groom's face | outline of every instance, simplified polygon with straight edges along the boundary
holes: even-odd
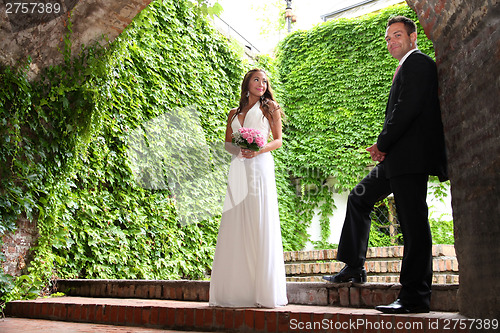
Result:
[[[413,32],[409,36],[404,23],[398,22],[390,25],[386,30],[385,39],[387,43],[387,48],[390,54],[395,58],[401,60],[404,56],[408,52],[416,47],[417,32]]]

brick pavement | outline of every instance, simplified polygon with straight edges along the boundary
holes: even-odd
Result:
[[[13,318],[9,317],[7,318],[0,319],[0,333],[7,333],[69,333],[98,332],[127,333],[170,333],[181,332],[179,331],[145,328],[138,327],[109,325],[86,323],[81,323],[58,321],[32,319],[18,318]],[[189,333],[203,333],[201,332],[191,332]]]

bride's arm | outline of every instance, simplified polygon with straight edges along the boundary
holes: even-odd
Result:
[[[228,117],[225,135],[225,150],[229,152],[230,154],[237,155],[240,153],[240,148],[232,144],[232,130],[231,123],[235,114],[237,109],[235,108],[230,111]]]
[[[272,151],[281,147],[282,145],[282,124],[281,113],[278,106],[278,108],[274,110],[272,119],[269,119],[270,123],[273,140],[266,144],[259,152],[260,153],[269,152],[267,151]]]

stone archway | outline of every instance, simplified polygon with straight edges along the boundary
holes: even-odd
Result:
[[[446,139],[449,155],[449,165],[452,190],[457,255],[460,265],[460,280],[459,307],[461,313],[472,318],[498,318],[500,314],[500,285],[495,282],[500,273],[500,222],[500,135],[500,114],[497,109],[500,104],[500,15],[499,0],[464,1],[460,0],[406,0],[415,11],[428,36],[434,43],[440,78],[441,98]],[[58,50],[63,47],[62,36],[64,32],[69,10],[73,9],[72,48],[76,51],[84,44],[90,44],[105,34],[110,41],[120,34],[136,15],[149,4],[152,0],[115,0],[104,3],[96,0],[82,1],[70,0],[60,1],[64,14],[35,17],[24,23],[17,21],[19,17],[6,14],[6,4],[13,1],[5,0],[0,6],[0,62],[11,65],[30,54],[34,56],[31,68],[31,75],[35,76],[41,68],[61,62],[63,57]]]
[[[0,5],[0,62],[9,65],[14,65],[29,55],[33,56],[30,75],[35,77],[41,68],[60,63],[63,59],[60,50],[65,47],[61,36],[64,36],[70,12],[72,13],[72,49],[73,53],[81,49],[81,45],[88,45],[101,39],[104,34],[109,41],[113,40],[129,25],[133,18],[149,4],[152,0],[120,0],[104,1],[91,0],[87,1],[67,0],[62,0],[51,2],[60,4],[60,9],[56,11],[54,7],[43,7],[37,8],[26,6],[28,14],[22,14],[21,8],[12,7],[10,4],[23,2],[30,3],[30,1],[22,1],[4,0]],[[38,9],[42,14],[37,13]]]

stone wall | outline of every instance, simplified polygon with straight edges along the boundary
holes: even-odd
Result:
[[[64,48],[62,37],[65,33],[70,10],[72,13],[72,31],[71,40],[73,53],[77,53],[83,44],[87,45],[97,41],[105,42],[114,40],[132,20],[139,13],[149,4],[152,0],[122,0],[104,1],[90,0],[86,1],[68,0],[59,0],[60,7],[57,14],[53,6],[48,14],[48,7],[39,8],[27,7],[30,11],[35,11],[35,14],[23,14],[20,7],[16,15],[16,7],[8,5],[20,1],[0,0],[0,63],[7,65],[15,65],[29,55],[33,58],[30,75],[33,79],[42,68],[63,62],[63,58],[60,50]],[[3,265],[5,273],[17,276],[26,273],[25,267],[30,257],[29,249],[35,245],[37,236],[36,221],[30,221],[20,218],[17,224],[16,233],[4,235],[2,249],[6,259]],[[46,12],[42,14],[36,14],[38,10]],[[108,39],[101,39],[104,34]]]
[[[17,223],[17,228],[15,232],[7,234],[3,237],[3,243],[1,249],[5,257],[5,261],[2,263],[2,267],[5,273],[14,276],[19,276],[24,274],[28,274],[27,270],[27,266],[32,256],[30,249],[35,247],[38,236],[38,230],[36,226],[36,222],[29,221],[24,218],[20,218]]]
[[[499,0],[406,0],[417,13],[420,21],[428,36],[434,43],[440,81],[440,96],[448,154],[451,185],[453,214],[455,225],[455,247],[460,267],[459,309],[461,313],[472,318],[498,318],[500,314],[500,285],[497,280],[500,275],[500,182],[500,13]]]

